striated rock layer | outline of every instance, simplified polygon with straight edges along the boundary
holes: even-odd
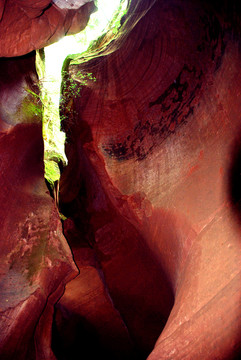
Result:
[[[65,284],[79,274],[70,249],[63,235],[62,226],[55,203],[51,197],[44,180],[42,125],[41,120],[42,107],[39,96],[38,81],[35,66],[35,53],[30,51],[40,48],[57,40],[64,35],[79,31],[84,28],[94,7],[93,1],[78,10],[62,11],[52,6],[50,1],[9,1],[0,2],[0,165],[0,200],[1,204],[0,215],[1,232],[0,239],[0,358],[5,360],[12,359],[55,359],[51,346],[54,305],[64,292]],[[3,58],[23,54],[28,54],[21,57]]]
[[[63,293],[65,284],[76,276],[78,272],[73,260],[70,250],[62,233],[62,228],[58,213],[54,202],[50,196],[44,180],[43,157],[43,144],[41,126],[41,105],[29,91],[36,91],[35,53],[32,53],[24,57],[8,59],[0,59],[0,169],[0,200],[1,204],[0,213],[1,232],[0,241],[0,359],[55,359],[51,349],[51,334],[53,310],[53,306]]]
[[[87,3],[76,10],[62,9],[53,6],[51,0],[40,0],[36,1],[30,0],[2,0],[0,6],[0,56],[9,57],[17,56],[26,54],[34,50],[42,48],[55,42],[64,36],[74,34],[84,29],[88,22],[90,14],[94,11],[95,6],[93,1]]]
[[[96,48],[91,56],[69,63],[67,70],[78,86],[79,97],[66,94],[66,103],[62,110],[67,138],[66,146],[69,165],[62,176],[60,195],[62,212],[69,218],[64,224],[65,234],[77,259],[88,246],[94,254],[96,263],[104,280],[105,287],[126,326],[133,350],[132,358],[165,359],[233,359],[240,352],[241,316],[241,302],[240,275],[241,255],[240,210],[239,206],[241,106],[241,90],[239,13],[234,14],[232,5],[222,2],[222,7],[194,1],[132,1],[119,37],[104,48]],[[86,276],[80,272],[80,276],[67,286],[65,296],[58,302],[55,335],[63,338],[63,327],[67,320],[66,314],[83,316],[82,301],[76,302],[80,287],[85,285]],[[78,73],[93,75],[82,85]],[[113,358],[126,358],[120,345]],[[74,345],[67,340],[62,346],[67,349]],[[69,322],[70,330],[77,326]],[[97,313],[106,314],[106,306],[102,311]]]
[[[94,5],[90,1],[78,10],[61,10],[44,0],[35,1],[7,0],[0,3],[0,83],[0,221],[1,225],[0,250],[0,358],[6,360],[56,359],[60,360],[105,358],[109,360],[132,359],[231,360],[240,356],[241,312],[240,267],[241,263],[240,166],[241,162],[240,137],[241,127],[240,14],[238,1],[132,0],[117,38],[109,33],[95,44],[90,55],[78,60],[65,62],[68,73],[65,103],[62,109],[63,125],[67,135],[66,150],[69,162],[62,175],[60,186],[60,211],[67,217],[62,226],[55,201],[50,196],[43,178],[43,145],[41,129],[41,103],[39,99],[34,50],[57,40],[66,33],[75,32],[83,28]]]

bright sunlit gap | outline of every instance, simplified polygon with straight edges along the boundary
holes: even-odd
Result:
[[[95,2],[98,10],[91,15],[87,27],[79,33],[71,36],[66,36],[56,43],[45,48],[45,70],[41,64],[40,53],[37,53],[36,61],[36,65],[41,85],[41,98],[44,106],[43,113],[43,128],[44,148],[45,178],[52,184],[60,178],[60,172],[57,161],[62,160],[63,164],[68,164],[64,149],[65,139],[65,133],[60,131],[59,105],[61,81],[61,72],[63,63],[66,57],[70,54],[81,54],[87,50],[91,42],[98,39],[101,35],[105,33],[111,21],[118,12],[118,16],[113,27],[119,26],[121,16],[126,12],[128,0],[99,0]]]

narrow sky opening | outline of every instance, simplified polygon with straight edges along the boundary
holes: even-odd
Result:
[[[128,0],[99,0],[95,2],[98,10],[91,15],[87,26],[84,30],[77,34],[65,37],[56,43],[45,48],[45,67],[44,71],[38,70],[41,85],[42,99],[44,105],[43,116],[43,134],[45,151],[44,155],[45,169],[45,178],[52,184],[60,178],[60,171],[57,163],[60,159],[64,164],[68,164],[64,149],[65,139],[65,134],[60,131],[59,105],[61,81],[61,72],[63,63],[66,57],[70,54],[80,54],[86,51],[92,41],[98,39],[107,30],[112,19],[118,13],[119,20],[125,11],[126,11]],[[41,58],[37,57],[37,68],[40,69],[38,62]]]

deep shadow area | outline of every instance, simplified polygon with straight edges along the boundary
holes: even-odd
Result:
[[[231,158],[231,164],[229,172],[229,191],[230,199],[233,211],[236,217],[239,221],[241,224],[241,140],[240,142],[241,136],[241,132],[239,132],[239,134],[234,142],[230,156]]]
[[[173,291],[164,271],[151,252],[138,229],[115,208],[93,165],[87,156],[84,146],[79,145],[72,158],[72,152],[68,153],[69,164],[63,173],[60,186],[60,211],[69,219],[63,222],[64,233],[72,251],[75,261],[84,274],[83,279],[80,271],[78,286],[82,289],[82,297],[78,302],[77,288],[66,289],[66,298],[71,306],[67,308],[61,304],[61,300],[56,306],[53,329],[53,342],[52,346],[58,360],[75,359],[74,353],[78,350],[83,358],[94,359],[98,356],[110,360],[129,359],[144,360],[149,355],[165,325],[173,305],[174,299]],[[96,295],[95,278],[91,278],[91,267],[95,269],[98,273],[108,298],[109,306],[106,302],[99,307],[95,302],[95,297],[102,296],[103,303],[105,294]],[[100,322],[105,321],[105,313],[108,318],[108,330],[102,334]],[[82,298],[91,304],[91,315],[83,309]],[[84,255],[88,249],[94,254],[94,261],[89,264],[89,260]],[[90,138],[90,133],[86,130],[82,135],[82,145]],[[117,313],[118,321],[112,323],[113,309]],[[105,182],[111,182],[106,173]],[[122,334],[122,339],[118,340],[118,334]],[[89,283],[86,290],[86,276]],[[77,300],[71,303],[73,297]],[[57,350],[60,343],[61,350]],[[92,353],[87,353],[90,348]],[[121,323],[124,324],[124,332]],[[67,143],[67,152],[69,147]]]
[[[94,326],[89,323],[86,319],[76,314],[67,312],[64,308],[62,312],[58,305],[55,309],[52,330],[52,349],[58,360],[73,360],[77,359],[90,360],[102,359],[109,360],[145,360],[148,354],[143,353],[134,348],[130,349],[124,348],[121,343],[118,350],[112,344],[112,339],[107,339],[108,346],[105,346],[101,340],[100,336]]]

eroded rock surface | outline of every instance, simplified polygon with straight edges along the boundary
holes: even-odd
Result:
[[[87,24],[90,14],[94,11],[95,6],[93,1],[89,2],[77,9],[72,10],[66,9],[61,9],[54,6],[50,0],[41,0],[37,1],[29,0],[24,1],[20,0],[10,0],[6,1],[2,1],[0,5],[0,55],[6,57],[12,57],[26,54],[34,50],[42,48],[55,42],[64,36],[76,33],[84,29]]]
[[[110,360],[131,359],[146,359],[229,360],[239,356],[241,327],[240,252],[241,243],[240,202],[240,133],[241,129],[240,14],[237,1],[222,2],[131,0],[128,12],[122,20],[123,27],[117,38],[101,49],[104,41],[112,38],[112,33],[107,35],[88,58],[69,64],[67,70],[80,89],[65,93],[66,101],[62,111],[67,139],[66,148],[69,164],[62,175],[60,187],[60,209],[66,217],[63,232],[56,205],[48,191],[43,178],[43,144],[41,132],[41,106],[38,96],[37,78],[32,50],[57,40],[67,32],[76,32],[84,26],[93,7],[92,1],[76,11],[60,11],[46,0],[32,1],[9,0],[0,2],[0,47],[2,57],[28,54],[18,58],[0,58],[0,217],[1,227],[0,250],[0,359],[51,359],[66,360],[78,358],[93,359],[100,357]]]
[[[61,189],[62,211],[72,219],[71,227],[66,223],[65,232],[75,255],[83,247],[89,246],[94,249],[99,266],[102,270],[106,286],[116,307],[125,321],[132,341],[140,351],[139,357],[151,359],[233,359],[240,351],[241,312],[240,267],[241,263],[240,222],[237,204],[240,192],[232,190],[240,178],[237,161],[240,147],[240,62],[238,16],[232,17],[232,5],[225,14],[227,3],[223,3],[221,9],[212,4],[184,1],[133,1],[119,38],[103,50],[97,48],[94,55],[68,65],[68,72],[80,87],[80,97],[67,96],[64,127],[67,134],[67,154],[70,164],[63,174]],[[78,79],[78,72],[91,74],[96,81],[89,80],[86,87]],[[67,288],[65,298],[74,296],[75,288]],[[74,311],[81,313],[81,306]]]
[[[63,293],[65,284],[76,276],[78,271],[73,261],[71,252],[62,233],[62,227],[55,204],[49,193],[44,180],[43,157],[43,146],[41,116],[41,104],[37,97],[32,95],[32,91],[39,92],[36,85],[37,75],[35,69],[35,53],[23,57],[7,59],[0,59],[0,187],[0,200],[1,204],[0,215],[1,232],[0,239],[0,359],[55,359],[51,349],[51,339],[53,308],[55,303]]]
[[[1,1],[0,8],[0,86],[0,183],[1,187],[0,196],[1,203],[0,218],[1,227],[0,250],[0,359],[56,359],[51,349],[52,321],[55,303],[63,294],[65,284],[79,274],[68,245],[63,235],[61,223],[55,202],[51,197],[44,181],[42,125],[41,123],[42,107],[39,96],[38,80],[35,68],[35,53],[31,51],[45,46],[57,40],[62,36],[80,31],[86,26],[90,14],[94,9],[94,2],[89,3],[77,10],[61,10],[53,6],[50,1],[12,1]]]

